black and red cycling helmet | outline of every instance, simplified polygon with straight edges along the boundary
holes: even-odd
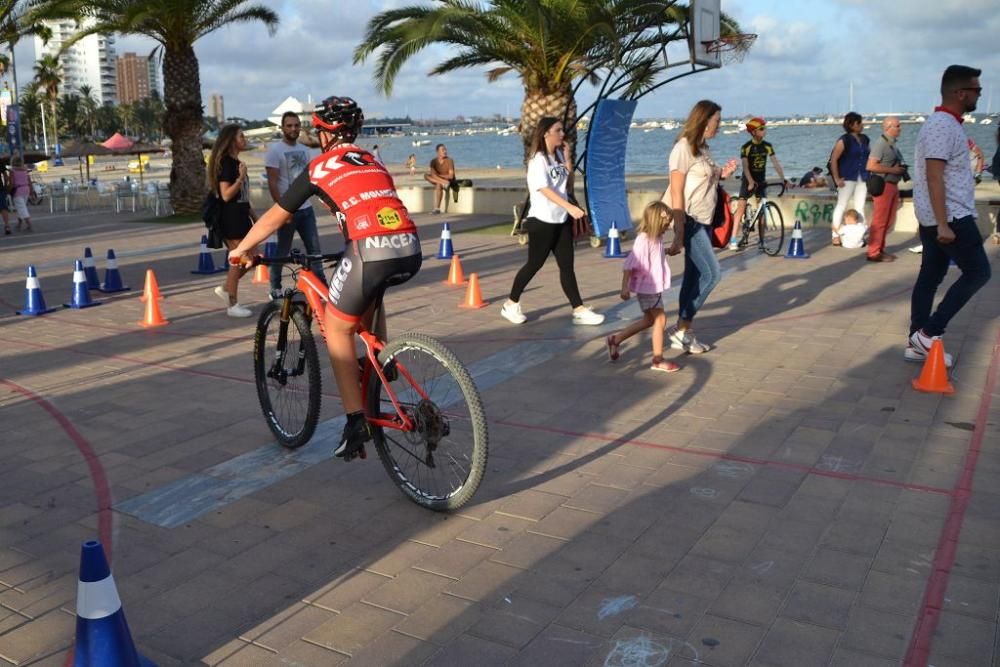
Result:
[[[312,124],[315,129],[329,132],[343,141],[353,141],[359,133],[364,121],[363,111],[354,100],[348,97],[331,96],[321,101],[315,106],[312,118]]]

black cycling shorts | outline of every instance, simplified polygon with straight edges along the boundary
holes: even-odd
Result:
[[[747,199],[752,194],[758,197],[764,197],[766,193],[765,192],[766,182],[763,178],[759,179],[755,179],[756,183],[756,187],[753,193],[750,192],[747,179],[744,175],[741,180],[740,193],[739,191],[738,199]]]
[[[338,263],[329,282],[328,300],[331,312],[342,320],[357,322],[386,286],[402,284],[417,274],[423,261],[418,236],[410,231],[396,234],[369,236],[349,243],[342,258]]]

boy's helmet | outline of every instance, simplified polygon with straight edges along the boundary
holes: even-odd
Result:
[[[314,128],[327,131],[346,141],[354,140],[362,127],[364,119],[363,111],[354,100],[348,97],[330,96],[316,105],[313,113],[312,122]]]
[[[751,134],[758,129],[766,126],[766,122],[763,118],[759,117],[755,117],[746,122],[746,130]]]

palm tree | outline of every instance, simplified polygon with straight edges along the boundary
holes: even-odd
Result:
[[[15,46],[23,37],[36,35],[47,41],[51,36],[51,30],[46,26],[28,16],[30,8],[35,0],[0,0],[0,42],[7,47],[11,55],[9,60],[4,56],[5,62],[10,64],[5,66],[5,70],[9,65],[13,76],[14,89],[13,102],[17,104],[20,100],[16,68],[12,67]]]
[[[637,86],[650,86],[655,76],[666,68],[657,61],[666,42],[685,39],[688,8],[671,1],[639,0],[490,0],[484,4],[467,0],[439,0],[432,6],[409,6],[380,13],[369,21],[364,38],[353,53],[356,65],[379,50],[375,73],[375,85],[385,94],[390,96],[397,73],[412,56],[432,44],[445,44],[452,48],[450,57],[433,68],[429,74],[438,75],[469,67],[493,65],[486,73],[489,83],[512,71],[520,76],[524,90],[520,127],[526,158],[532,133],[543,115],[566,118],[567,140],[575,144],[576,105],[573,84],[585,76],[596,82],[595,71],[617,64],[633,69]],[[738,27],[729,17],[723,17],[722,34],[738,32]]]
[[[40,125],[41,102],[34,87],[30,87],[19,96],[19,100],[22,128],[30,135],[32,144],[37,143]]]
[[[72,136],[78,137],[84,133],[81,130],[81,124],[83,120],[81,113],[82,108],[80,96],[71,93],[65,95],[60,98],[58,103],[59,111],[59,116],[62,120],[66,132]]]
[[[51,123],[52,133],[55,138],[53,144],[58,143],[57,103],[62,77],[61,67],[57,55],[47,54],[39,58],[34,66],[35,76],[35,82],[39,90],[43,91],[48,99],[51,107]]]
[[[81,108],[83,119],[89,129],[89,135],[92,140],[95,135],[96,112],[98,105],[97,101],[93,95],[93,90],[91,86],[85,84],[80,86],[79,93],[81,100]]]
[[[89,34],[140,34],[151,38],[159,43],[163,58],[165,115],[164,130],[172,141],[173,165],[170,188],[173,208],[179,213],[194,213],[199,211],[205,192],[205,166],[202,153],[203,109],[198,61],[193,46],[197,40],[224,26],[240,23],[263,23],[273,35],[279,21],[278,14],[266,6],[249,4],[249,0],[39,0],[39,12],[42,17],[89,18],[85,28],[74,36],[75,41]]]

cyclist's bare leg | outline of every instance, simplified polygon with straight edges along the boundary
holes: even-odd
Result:
[[[376,303],[371,304],[362,317],[362,322],[365,328],[376,336],[380,340],[384,342],[388,340],[385,312],[384,308],[378,309],[378,316],[377,321],[373,321],[376,308]]]
[[[325,317],[327,331],[326,336],[327,348],[338,389],[345,412],[349,414],[362,411],[362,402],[359,371],[355,347],[355,333],[358,326],[353,322],[349,322],[335,316]]]

